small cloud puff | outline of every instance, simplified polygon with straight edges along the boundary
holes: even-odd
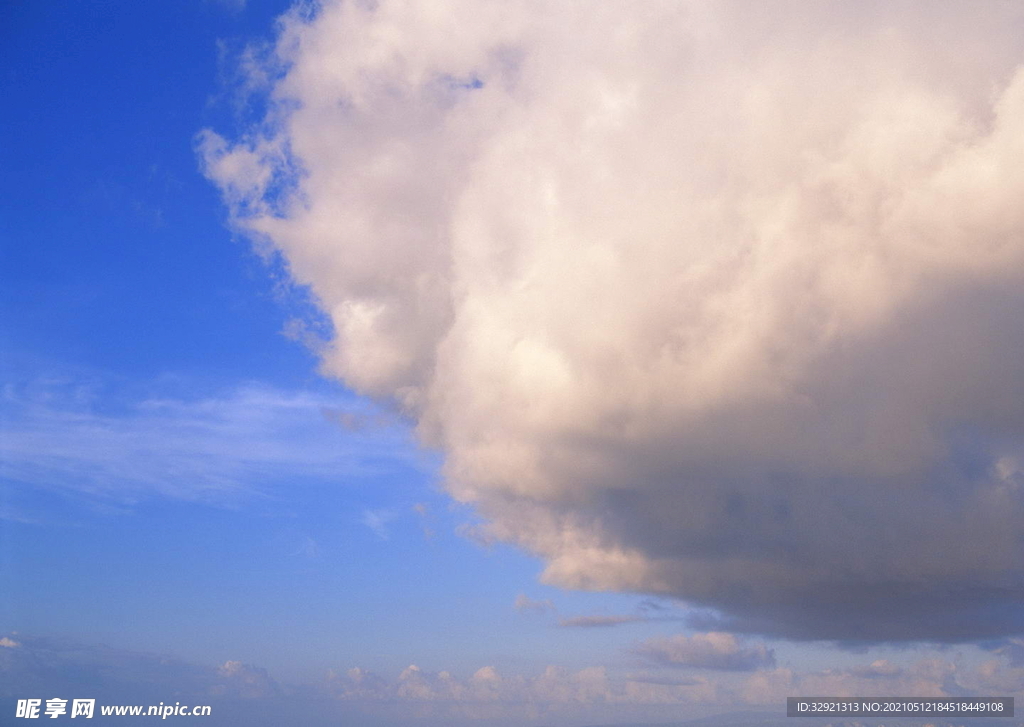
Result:
[[[551,599],[536,600],[532,599],[523,593],[519,593],[516,598],[513,607],[516,611],[521,612],[546,613],[557,611]]]
[[[257,667],[234,660],[228,660],[216,670],[220,679],[217,684],[210,687],[209,692],[212,696],[223,696],[227,695],[245,698],[258,698],[274,696],[281,692],[275,680],[270,677],[266,669]]]
[[[364,510],[361,521],[365,525],[380,539],[385,541],[390,539],[390,534],[387,525],[396,518],[396,514],[392,510],[383,509],[381,510]]]

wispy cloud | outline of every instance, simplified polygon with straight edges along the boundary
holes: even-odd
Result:
[[[730,671],[752,671],[776,665],[774,652],[763,644],[746,646],[732,634],[716,632],[711,633],[652,638],[634,647],[633,652],[654,662],[667,666]]]
[[[562,627],[571,627],[594,628],[618,626],[624,624],[650,621],[652,619],[642,616],[618,615],[585,615],[561,619],[557,624]]]
[[[0,472],[8,483],[74,493],[95,499],[128,504],[154,496],[221,503],[258,495],[283,482],[323,481],[340,483],[399,468],[418,466],[406,431],[397,426],[354,432],[332,423],[337,411],[350,411],[356,417],[365,406],[355,400],[303,392],[290,392],[255,383],[201,397],[117,391],[99,396],[97,383],[54,379],[6,386],[2,399],[4,433],[0,440]]]
[[[366,510],[362,513],[361,522],[369,528],[381,540],[390,540],[390,533],[388,529],[388,524],[396,519],[397,515],[393,510],[385,509],[380,510]]]
[[[247,0],[207,0],[210,2],[214,2],[232,13],[239,13],[243,11],[247,4]]]
[[[429,504],[421,502],[413,504],[412,509],[418,517],[423,535],[426,540],[430,541],[434,539],[436,535],[433,523],[433,519]]]
[[[18,635],[18,644],[8,637],[3,640],[14,643],[14,648],[0,649],[0,697],[23,697],[30,694],[72,693],[107,698],[157,697],[155,701],[165,701],[168,694],[186,695],[191,698],[206,697],[266,698],[281,695],[286,691],[261,668],[230,660],[219,667],[199,665],[166,655],[140,652],[60,639]]]
[[[535,613],[540,614],[556,612],[556,608],[550,599],[532,599],[523,593],[519,593],[514,602],[513,607],[517,612],[524,613]]]
[[[635,614],[597,614],[579,615],[560,619],[558,623],[559,627],[574,628],[604,628],[636,623],[671,622],[689,622],[693,617],[693,613],[685,613],[675,612],[673,607],[650,599],[645,599],[636,605]]]
[[[320,552],[319,544],[312,537],[306,536],[302,536],[301,540],[295,549],[290,554],[294,556],[303,556],[307,558],[315,558],[319,556]]]

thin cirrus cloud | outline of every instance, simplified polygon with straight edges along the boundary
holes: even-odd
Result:
[[[645,622],[653,620],[647,617],[641,616],[619,615],[585,615],[560,619],[558,623],[559,627],[580,628],[592,628],[611,627],[630,623]]]
[[[1024,631],[1024,555],[1018,532],[1024,509],[1024,204],[1024,29],[1018,4],[936,2],[782,4],[760,11],[743,2],[557,3],[331,3],[285,16],[266,78],[272,78],[268,116],[231,140],[205,130],[196,142],[206,173],[221,190],[235,227],[280,250],[297,282],[310,286],[336,333],[322,352],[324,369],[362,394],[391,398],[416,422],[420,439],[445,451],[445,488],[486,518],[487,537],[517,544],[545,560],[544,582],[570,588],[639,592],[679,598],[714,615],[700,629],[850,641],[991,639]]]
[[[377,510],[365,510],[362,515],[361,522],[372,531],[377,538],[385,541],[390,539],[389,523],[398,516],[394,511],[383,509]]]
[[[172,395],[151,391],[137,396],[120,390],[111,396],[112,383],[53,377],[6,387],[1,403],[6,427],[0,443],[0,471],[7,483],[66,490],[97,500],[127,504],[151,497],[222,503],[268,493],[268,488],[282,481],[342,481],[373,476],[397,468],[422,467],[410,453],[408,436],[398,427],[376,428],[359,432],[345,431],[334,423],[342,410],[350,417],[367,416],[365,404],[337,397],[286,391],[255,383],[203,397]]]
[[[596,615],[582,615],[558,618],[557,625],[562,628],[605,628],[634,623],[641,623],[665,621],[685,621],[689,617],[668,615],[647,615],[651,611],[659,612],[666,610],[663,606],[650,602],[645,602],[640,605],[641,614]],[[521,592],[516,598],[513,604],[514,610],[521,613],[548,614],[558,614],[558,609],[550,599],[537,600],[532,598]]]
[[[775,666],[774,652],[761,644],[745,646],[732,634],[715,632],[687,636],[680,634],[668,637],[657,637],[645,641],[634,648],[634,653],[661,665],[667,666],[728,671],[751,671]]]
[[[523,593],[519,593],[514,602],[513,607],[517,612],[542,614],[549,613],[555,613],[557,610],[553,603],[550,599],[532,599]]]

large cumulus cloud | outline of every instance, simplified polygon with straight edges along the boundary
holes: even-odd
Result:
[[[676,596],[718,614],[706,626],[807,638],[957,640],[1024,630],[1021,491],[1024,475],[1024,54],[1021,11],[1015,3],[713,3],[331,3],[285,17],[271,65],[267,120],[230,141],[208,130],[198,140],[208,176],[220,186],[237,227],[280,251],[296,281],[310,286],[336,331],[322,366],[361,393],[393,400],[446,455],[445,477],[451,496],[478,506],[494,536],[519,544],[546,559],[545,581],[575,588],[632,590]]]

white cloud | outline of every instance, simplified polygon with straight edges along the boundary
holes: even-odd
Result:
[[[952,640],[1021,631],[1024,570],[1018,527],[1024,512],[1009,465],[1024,456],[1024,114],[1021,11],[1015,4],[934,2],[781,4],[761,13],[743,2],[555,3],[325,3],[312,19],[295,12],[285,19],[275,61],[288,70],[274,86],[267,122],[232,142],[205,131],[198,142],[207,173],[221,188],[235,225],[282,252],[296,281],[310,286],[336,329],[323,368],[364,394],[393,398],[417,422],[422,439],[446,451],[446,489],[490,520],[489,536],[518,544],[548,561],[543,580],[563,587],[670,594],[725,614],[717,627],[807,638]]]
[[[281,691],[276,682],[270,677],[265,669],[246,664],[236,660],[228,660],[217,669],[217,674],[220,678],[219,682],[209,688],[209,693],[214,696],[221,696],[228,695],[246,698],[262,698],[276,695]]]
[[[774,652],[762,644],[745,646],[731,633],[710,632],[705,634],[678,635],[648,639],[634,648],[634,652],[654,662],[668,666],[729,671],[752,671],[774,666],[775,662]]]
[[[308,558],[315,558],[319,556],[320,552],[320,547],[316,540],[309,536],[302,536],[299,543],[291,553],[292,556],[302,556]]]
[[[11,648],[16,648],[20,646],[20,643],[10,638],[10,637],[5,636],[0,639],[0,647]]]
[[[418,517],[424,538],[429,541],[433,540],[436,534],[433,523],[433,517],[429,505],[423,502],[414,504],[412,508]]]
[[[395,699],[414,702],[478,704],[499,704],[508,707],[530,703],[550,705],[627,704],[662,703],[673,695],[676,702],[685,702],[695,698],[702,699],[707,695],[708,681],[698,678],[668,682],[647,681],[642,677],[624,679],[610,675],[605,667],[588,667],[575,672],[551,665],[536,676],[515,675],[505,676],[492,666],[482,667],[464,680],[447,671],[427,672],[414,664],[405,669],[392,681],[358,668],[350,669],[343,676],[332,671],[328,676],[328,688],[338,697],[344,699],[387,701]]]
[[[383,724],[449,726],[485,723],[496,726],[625,722],[678,721],[684,715],[716,713],[754,707],[777,711],[788,696],[1024,696],[1023,670],[1000,658],[971,665],[941,652],[923,651],[919,659],[898,664],[876,658],[862,666],[816,671],[801,671],[781,666],[748,672],[687,672],[663,670],[622,673],[603,665],[571,670],[552,665],[535,674],[509,673],[487,664],[464,676],[447,671],[430,671],[412,664],[396,675],[382,676],[358,667],[341,672],[330,671],[321,683],[304,685],[279,683],[264,668],[231,659],[217,666],[193,664],[166,655],[150,654],[19,634],[19,648],[0,648],[0,697],[13,698],[27,694],[88,692],[108,704],[123,700],[154,704],[169,697],[201,704],[223,705],[223,712],[235,714],[248,703],[249,713],[239,716],[239,722],[252,723],[252,717],[284,724],[300,705],[320,704],[306,723]],[[324,697],[335,706],[323,708]]]
[[[387,510],[365,510],[362,515],[361,522],[369,528],[380,540],[387,540],[391,537],[388,528],[388,523],[395,519],[396,515],[393,511]]]
[[[919,697],[945,698],[972,695],[981,696],[987,692],[970,690],[969,685],[975,677],[972,671],[958,668],[955,662],[935,656],[927,656],[904,668],[896,667],[884,661],[877,660],[869,666],[844,669],[828,669],[816,672],[801,672],[781,667],[775,669],[758,671],[747,678],[737,691],[737,697],[749,704],[780,704],[788,696],[814,696],[855,697],[869,695],[880,697],[896,697],[913,695]]]
[[[530,612],[542,614],[545,613],[553,613],[557,610],[553,603],[550,599],[540,599],[538,600],[532,599],[525,594],[521,593],[516,596],[513,607],[517,612]]]
[[[8,482],[49,489],[73,491],[107,501],[129,504],[143,498],[159,496],[179,499],[222,502],[255,495],[281,481],[343,481],[383,471],[384,466],[417,467],[408,437],[400,427],[347,433],[330,422],[338,411],[348,410],[357,417],[367,405],[339,397],[284,391],[256,383],[202,398],[120,391],[106,392],[100,405],[96,386],[112,388],[110,381],[102,385],[55,379],[8,386],[3,396],[4,434],[0,441],[0,471]]]
[[[623,624],[650,621],[648,617],[641,616],[619,615],[584,615],[560,619],[558,626],[564,627],[579,627],[586,628],[618,626]]]
[[[286,691],[264,669],[229,660],[218,668],[194,664],[167,655],[131,651],[52,638],[21,636],[18,648],[0,649],[0,697],[15,697],[42,692],[63,693],[89,691],[89,696],[114,701],[119,697],[128,701],[150,701],[154,704],[170,695],[197,700],[213,697],[261,699],[283,695]]]

